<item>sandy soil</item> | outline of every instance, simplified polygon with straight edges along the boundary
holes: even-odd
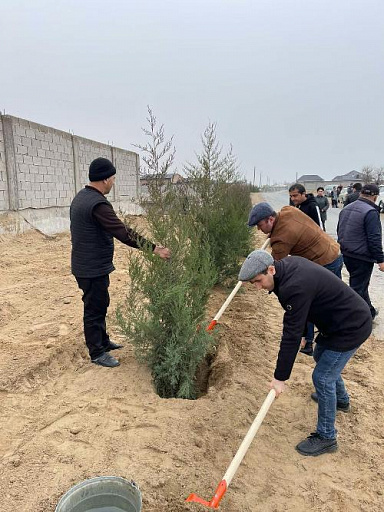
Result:
[[[0,382],[0,459],[0,512],[52,512],[61,495],[78,481],[97,475],[118,475],[137,481],[143,493],[143,510],[147,512],[171,512],[203,510],[200,505],[183,503],[191,491],[209,500],[267,394],[278,348],[282,311],[275,298],[248,288],[240,292],[222,318],[220,349],[211,369],[209,392],[197,401],[160,399],[153,391],[149,372],[135,360],[131,346],[127,342],[118,355],[122,365],[114,370],[90,365],[82,335],[82,297],[69,270],[70,241],[67,234],[49,240],[35,232],[16,237],[3,236],[0,240],[0,313],[1,335]],[[339,452],[315,458],[303,458],[293,447],[313,430],[316,420],[316,405],[310,400],[312,361],[299,353],[286,393],[273,404],[220,507],[224,512],[353,511],[379,512],[384,510],[383,357],[383,341],[371,338],[359,351],[344,373],[352,399],[351,414],[338,413]],[[122,341],[114,321],[114,311],[129,281],[125,265],[128,248],[116,243],[115,271],[111,276],[111,307],[108,326],[114,340]],[[228,294],[228,290],[216,289],[212,294],[208,317],[214,316]]]

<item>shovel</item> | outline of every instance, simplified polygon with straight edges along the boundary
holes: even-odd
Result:
[[[275,390],[271,389],[263,403],[257,415],[247,433],[236,454],[222,479],[217,487],[213,498],[209,501],[204,500],[195,494],[190,494],[186,500],[188,502],[194,502],[214,509],[218,509],[221,500],[225,494],[235,474],[245,455],[257,432],[272,403],[276,396]]]
[[[242,285],[242,281],[238,281],[238,282],[218,312],[210,323],[206,329],[206,331],[210,331],[214,329],[222,315]],[[264,243],[261,248],[261,250],[265,250],[268,246],[270,242],[270,241],[269,237]]]

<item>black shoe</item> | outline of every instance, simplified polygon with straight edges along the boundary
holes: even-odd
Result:
[[[322,454],[327,453],[335,452],[338,448],[336,439],[328,439],[324,438],[317,433],[312,433],[306,439],[302,441],[296,446],[296,450],[302,455],[307,456],[317,456]]]
[[[338,401],[337,404],[337,410],[344,412],[349,412],[350,408],[350,404],[348,401],[347,403]],[[315,401],[316,402],[318,402],[318,397],[316,392],[315,392],[311,394],[311,399]]]
[[[108,345],[104,348],[105,352],[108,352],[112,350],[115,350],[123,348],[123,345],[114,343],[115,342],[109,341]]]
[[[305,346],[302,348],[300,350],[301,353],[311,356],[313,355],[313,342],[309,341],[310,342],[306,342]]]
[[[116,367],[120,365],[119,361],[107,353],[105,353],[95,359],[91,359],[92,363],[102,366],[107,367]]]

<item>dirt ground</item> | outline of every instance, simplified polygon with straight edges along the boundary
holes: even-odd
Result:
[[[210,499],[268,392],[279,344],[282,311],[275,297],[248,287],[240,291],[222,318],[220,348],[212,366],[208,394],[196,401],[161,399],[154,393],[149,372],[135,360],[132,348],[127,342],[117,356],[122,365],[114,370],[98,367],[89,362],[82,334],[82,301],[69,266],[70,242],[67,233],[48,240],[36,231],[14,237],[0,236],[0,322],[1,328],[0,403],[0,512],[53,512],[60,496],[76,483],[92,476],[116,475],[135,480],[142,490],[144,512],[174,512],[203,510],[202,506],[183,502],[190,492],[195,492],[206,499]],[[310,400],[312,360],[299,353],[286,393],[274,402],[219,508],[225,512],[384,511],[384,443],[383,340],[370,338],[345,370],[345,379],[351,395],[352,411],[348,414],[338,413],[339,451],[316,458],[304,458],[293,447],[314,429],[316,422],[316,405]],[[111,277],[111,305],[108,322],[112,340],[123,342],[114,320],[114,311],[130,282],[125,267],[128,248],[116,243],[115,270]],[[207,320],[213,317],[228,294],[229,290],[215,289],[212,294]]]

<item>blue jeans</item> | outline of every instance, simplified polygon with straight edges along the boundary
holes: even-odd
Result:
[[[343,259],[342,255],[339,255],[334,261],[330,263],[323,266],[325,268],[329,270],[333,273],[339,278],[341,279],[341,272],[343,265]],[[307,322],[307,333],[305,337],[306,342],[313,342],[314,336],[314,324]]]
[[[358,348],[345,352],[332,351],[326,348],[317,342],[314,351],[314,358],[316,365],[312,375],[313,384],[314,384],[318,398],[318,419],[316,432],[324,438],[329,439],[335,439],[337,435],[337,431],[335,428],[336,408],[337,402],[342,403],[349,403],[349,397],[342,378],[341,373],[349,360]]]
[[[332,262],[328,264],[324,265],[323,266],[323,267],[329,270],[341,279],[341,272],[343,265],[343,257],[344,256],[340,255]]]

